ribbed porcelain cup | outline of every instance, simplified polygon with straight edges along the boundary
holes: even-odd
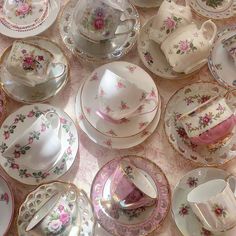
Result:
[[[110,40],[116,37],[130,33],[133,29],[135,23],[135,19],[126,19],[124,13],[124,8],[125,4],[124,0],[88,0],[80,0],[75,8],[73,15],[73,19],[71,27],[71,32],[73,36],[75,42],[79,39],[80,35],[84,37],[88,40],[97,43],[99,43],[103,41]]]
[[[25,166],[34,170],[46,170],[52,167],[57,160],[61,151],[60,131],[61,127],[60,118],[56,112],[51,111],[44,114],[40,115],[37,119],[30,123],[30,121],[22,123],[18,128],[18,136],[12,134],[10,138],[10,142],[9,146],[2,150],[2,155],[6,158],[15,163],[21,166]]]
[[[152,26],[150,29],[149,37],[152,40],[159,44],[160,44],[172,33],[178,28],[189,24],[192,22],[192,15],[190,5],[189,7],[188,2],[184,1],[184,5],[180,5],[173,1],[164,0],[159,8],[158,12],[154,18]]]
[[[157,200],[158,195],[157,191],[149,180],[143,172],[142,172],[128,161],[124,160],[121,160],[114,173],[112,177],[110,189],[111,196],[113,203],[124,209],[135,209],[144,206],[150,206],[154,204]]]
[[[109,70],[105,70],[100,82],[98,94],[99,103],[99,107],[97,113],[100,117],[109,121],[115,121],[129,118],[145,114],[152,112],[157,108],[158,104],[157,99],[148,96],[145,91],[138,87],[133,83],[128,80],[121,77],[113,72]],[[143,113],[141,107],[147,103],[152,103],[150,111]]]
[[[236,177],[232,176],[225,180],[220,179],[216,179],[212,180],[200,185],[195,188],[188,194],[187,199],[194,213],[200,221],[204,228],[212,232],[220,232],[227,231],[233,228],[236,224]]]

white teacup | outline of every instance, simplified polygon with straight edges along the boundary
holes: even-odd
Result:
[[[107,1],[101,0],[82,0],[78,2],[73,15],[73,19],[71,28],[71,32],[75,41],[79,38],[79,35],[81,35],[90,41],[98,43],[102,41],[112,39],[118,36],[123,35],[130,33],[133,29],[135,23],[135,19],[125,19],[123,5],[124,0],[120,1],[115,1],[111,0]],[[117,32],[119,28],[123,28],[118,32]]]
[[[2,155],[6,158],[10,160],[19,165],[23,165],[26,167],[36,170],[47,170],[53,166],[57,160],[62,149],[61,144],[60,137],[60,131],[61,127],[60,118],[56,112],[51,111],[41,115],[31,123],[26,122],[18,127],[18,136],[16,137],[12,134],[12,140],[10,140],[10,143],[6,149],[2,151]]]
[[[160,44],[161,43],[167,38],[169,34],[173,33],[176,29],[182,26],[184,26],[191,23],[192,19],[192,15],[190,5],[189,7],[188,2],[184,1],[185,5],[180,5],[176,3],[173,1],[164,0],[161,5],[154,19],[149,35],[150,39]]]
[[[66,65],[62,63],[58,62],[54,62],[54,56],[47,50],[31,43],[19,40],[18,40],[13,43],[11,50],[7,59],[4,72],[9,74],[13,80],[20,83],[25,84],[23,85],[34,87],[34,86],[48,81],[48,80],[57,78],[61,76],[65,73],[66,69]]]
[[[210,231],[215,232],[221,232],[226,231],[230,229],[236,225],[236,179],[234,176],[230,176],[227,180],[218,179],[212,180],[200,185],[194,189],[188,194],[187,199],[194,213],[201,222],[204,228]]]
[[[162,43],[161,48],[167,60],[175,72],[188,74],[202,67],[207,61],[207,57],[208,57],[217,32],[217,28],[215,24],[210,20],[203,23],[200,29],[198,29],[197,25],[194,23],[179,28],[174,32],[166,38],[166,40]]]
[[[99,106],[97,113],[99,116],[107,120],[114,121],[120,120],[124,118],[128,118],[140,115],[146,114],[155,110],[158,105],[157,100],[152,98],[153,97],[148,98],[146,92],[127,80],[127,79],[122,78],[116,74],[109,70],[105,70],[105,72],[101,79],[98,92]],[[141,109],[138,109],[144,104],[150,102],[154,103],[150,111],[143,113]]]

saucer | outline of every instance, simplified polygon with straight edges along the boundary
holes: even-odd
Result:
[[[190,191],[199,185],[211,180],[216,179],[225,179],[230,173],[220,169],[214,168],[204,167],[206,168],[200,168],[193,170],[189,172],[183,177],[181,179],[174,189],[172,200],[172,215],[175,222],[178,228],[183,235],[184,236],[217,236],[215,235],[225,236],[230,235],[226,232],[222,232],[219,234],[214,234],[207,230],[202,227],[202,225],[192,211],[187,201],[187,196]],[[234,232],[231,236],[236,234]]]
[[[194,12],[195,12],[199,15],[207,18],[219,20],[228,18],[232,17],[236,15],[236,4],[234,0],[221,0],[217,1],[207,0],[190,0],[190,5]]]
[[[191,110],[200,104],[205,102],[212,97],[226,94],[227,90],[215,83],[203,82],[199,82],[188,85],[178,90],[170,99],[167,104],[164,117],[165,127],[165,131],[169,142],[174,149],[185,158],[203,165],[214,166],[223,164],[236,157],[236,132],[234,132],[233,137],[225,144],[214,149],[208,149],[207,147],[195,145],[196,144],[191,143],[185,131],[182,126],[178,120],[181,114],[185,113]],[[229,105],[236,109],[235,97],[231,96]]]
[[[13,193],[10,187],[5,179],[1,176],[0,177],[0,210],[2,217],[1,216],[0,227],[0,235],[8,235],[6,234],[11,224],[13,218],[14,212],[14,198]]]
[[[95,233],[94,232],[95,220],[93,214],[93,210],[89,199],[84,191],[77,188],[75,185],[67,183],[61,182],[52,182],[50,183],[41,185],[36,189],[30,193],[28,195],[25,200],[22,204],[19,210],[17,222],[18,232],[19,236],[25,236],[40,235],[42,229],[39,227],[43,225],[41,223],[30,231],[28,232],[25,230],[35,213],[41,208],[43,204],[51,198],[55,193],[63,191],[62,198],[65,201],[69,203],[69,206],[72,213],[72,223],[69,227],[70,231],[70,235],[91,236]],[[61,236],[69,234],[62,233],[56,234]],[[48,228],[51,227],[49,223]],[[49,235],[55,235],[54,233]],[[60,221],[59,224],[60,227]]]
[[[62,90],[65,86],[68,80],[69,76],[69,64],[67,59],[62,49],[55,43],[45,38],[37,37],[33,37],[23,40],[42,47],[52,53],[56,61],[65,64],[67,68],[67,72],[62,76],[41,84],[37,85],[34,87],[29,87],[11,80],[7,74],[3,76],[0,75],[3,86],[2,87],[6,94],[13,99],[20,102],[27,103],[32,103],[41,102],[46,100],[54,96]],[[5,63],[11,50],[11,46],[5,50],[0,59],[1,64]]]
[[[140,134],[134,135],[130,137],[118,138],[114,137],[110,137],[106,135],[99,132],[91,126],[89,122],[86,120],[80,105],[81,103],[80,98],[81,90],[81,86],[78,93],[77,92],[75,110],[78,123],[80,127],[87,136],[94,142],[102,146],[112,149],[124,149],[133,147],[145,141],[155,130],[160,120],[161,112],[161,99],[159,96],[159,102],[158,106],[159,108],[153,120]]]
[[[79,45],[75,45],[72,35],[70,31],[73,17],[73,12],[78,1],[76,0],[70,0],[65,6],[61,15],[59,25],[60,34],[63,41],[66,46],[74,55],[82,58],[87,61],[94,61],[99,62],[103,61],[103,63],[106,61],[116,60],[125,55],[131,50],[136,42],[136,40],[140,27],[140,22],[138,13],[135,7],[126,0],[126,8],[125,13],[127,14],[127,18],[131,18],[136,20],[134,28],[132,32],[126,35],[115,38],[104,43],[98,43],[98,44],[90,42],[81,36],[78,40]]]
[[[4,93],[2,89],[0,89],[0,123],[1,125],[4,120],[6,115],[6,98]]]
[[[236,72],[236,65],[235,65],[233,60],[226,50],[223,46],[222,41],[227,38],[228,38],[233,35],[236,34],[236,26],[231,26],[226,28],[225,28],[219,32],[216,38],[208,60],[208,65],[211,72],[215,80],[224,86],[228,88],[232,88],[235,89],[236,87],[236,80],[235,76]]]
[[[131,0],[131,3],[136,6],[142,8],[151,8],[160,6],[163,0]]]
[[[60,4],[61,6],[60,0],[49,0],[48,6],[48,10],[47,15],[41,24],[35,25],[36,26],[26,30],[24,29],[13,29],[8,25],[1,23],[0,24],[0,33],[6,36],[13,38],[24,38],[34,36],[39,34],[43,32],[49,28],[56,20],[58,14],[60,10]]]
[[[23,106],[6,118],[0,129],[0,137],[1,141],[0,150],[5,148],[9,143],[9,136],[14,134],[15,135],[19,135],[17,126],[24,122],[27,122],[27,120],[31,119],[35,120],[39,115],[50,110],[56,111],[60,115],[61,119],[62,127],[61,132],[62,150],[65,150],[62,156],[59,157],[59,159],[53,168],[47,171],[36,171],[22,165],[18,165],[0,155],[0,164],[7,174],[11,177],[22,183],[32,185],[37,185],[45,182],[52,181],[58,178],[63,175],[69,170],[77,156],[78,144],[78,136],[75,124],[67,114],[60,109],[50,105],[42,104],[36,104],[32,105]]]
[[[134,84],[139,88],[143,90],[150,96],[151,96],[158,101],[159,94],[156,86],[154,82],[147,72],[138,66],[127,62],[111,62],[113,63],[106,64],[96,69],[88,78],[84,83],[82,87],[81,94],[81,105],[77,104],[76,106],[81,106],[84,116],[84,117],[91,126],[99,132],[106,135],[111,137],[115,137],[119,138],[128,137],[141,133],[150,123],[154,118],[157,112],[158,108],[151,112],[150,112],[153,108],[153,103],[146,103],[143,107],[142,113],[148,112],[146,114],[126,119],[120,124],[115,124],[111,122],[105,120],[99,117],[96,113],[98,109],[99,105],[98,93],[99,89],[100,81],[106,69],[108,69],[121,77],[126,79],[130,82]]]
[[[139,56],[145,66],[153,73],[158,76],[162,78],[174,80],[181,79],[188,77],[192,75],[197,71],[199,70],[199,69],[189,74],[179,73],[175,72],[167,61],[165,56],[161,49],[161,45],[155,42],[149,38],[149,33],[155,16],[153,16],[153,17],[149,19],[141,29],[140,33],[138,37],[138,50]]]
[[[121,158],[117,158],[110,161],[101,168],[96,175],[93,181],[91,189],[91,198],[94,209],[94,213],[100,225],[111,234],[117,236],[130,235],[128,236],[146,235],[158,228],[164,221],[168,213],[170,205],[170,190],[168,181],[160,168],[154,163],[145,158],[136,156],[128,156],[123,158],[128,160],[138,168],[144,171],[148,178],[154,182],[158,193],[158,201],[153,206],[147,207],[141,207],[134,210],[124,210],[120,209],[111,211],[107,208],[103,207],[100,200],[110,198],[110,189],[111,177],[115,170]]]

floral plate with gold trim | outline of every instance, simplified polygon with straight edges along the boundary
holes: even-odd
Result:
[[[199,185],[211,180],[216,179],[225,179],[230,173],[220,169],[214,168],[205,167],[203,168],[198,168],[189,172],[185,176],[184,175],[176,186],[173,193],[172,200],[172,216],[178,228],[183,235],[184,236],[226,236],[232,236],[236,235],[236,228],[226,232],[222,232],[215,234],[203,228],[202,225],[192,211],[190,206],[187,201],[187,196],[189,192]]]
[[[233,136],[225,143],[215,148],[211,149],[191,143],[184,129],[178,120],[181,115],[182,114],[194,109],[197,106],[205,102],[212,97],[221,95],[224,96],[227,92],[227,90],[215,83],[203,82],[199,82],[188,85],[178,90],[170,99],[167,104],[164,117],[165,127],[165,131],[169,142],[174,149],[185,158],[192,161],[203,165],[214,166],[220,165],[236,157],[236,132],[234,132]],[[236,115],[236,94],[232,94],[229,98],[228,103]]]
[[[89,199],[84,191],[77,188],[75,185],[67,183],[61,182],[52,182],[50,183],[41,185],[36,189],[30,193],[28,195],[25,200],[22,204],[19,210],[18,215],[17,223],[18,231],[18,236],[31,236],[44,235],[77,236],[92,236],[94,233],[95,219],[93,215],[93,211],[92,206]],[[34,214],[41,208],[43,204],[49,200],[53,195],[58,193],[62,192],[61,199],[61,203],[66,202],[69,207],[68,209],[62,205],[60,205],[54,209],[35,227],[31,230],[27,232],[25,230]]]
[[[141,235],[145,236],[160,227],[167,215],[170,207],[170,190],[168,180],[163,172],[156,164],[145,158],[137,156],[125,156],[127,157],[118,158],[112,160],[103,166],[96,175],[93,181],[91,189],[91,198],[94,209],[94,212],[99,224],[107,231],[113,235],[118,236],[122,236],[126,235],[133,236]],[[158,194],[158,199],[154,205],[149,207],[141,207],[134,210],[122,210],[120,209],[112,210],[101,204],[101,200],[108,200],[110,197],[110,189],[111,177],[117,167],[118,163],[123,158],[124,158],[131,162],[132,164],[144,172],[149,180],[154,184]]]
[[[61,132],[62,150],[65,150],[51,169],[47,171],[36,171],[22,165],[18,165],[9,159],[7,159],[0,154],[0,163],[1,166],[9,176],[22,183],[32,185],[38,185],[38,184],[54,180],[65,174],[70,168],[75,160],[77,156],[78,144],[78,137],[77,130],[74,123],[68,115],[60,109],[50,105],[42,104],[35,104],[21,107],[9,116],[6,119],[2,125],[0,131],[0,153],[9,145],[9,137],[12,135],[20,135],[17,128],[21,123],[26,122],[30,119],[36,120],[38,116],[50,110],[55,111],[59,114],[61,123],[62,125]]]

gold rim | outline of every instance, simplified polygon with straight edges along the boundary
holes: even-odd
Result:
[[[67,72],[66,77],[63,83],[60,88],[56,90],[54,94],[45,99],[41,99],[33,101],[25,101],[24,99],[20,99],[16,98],[10,93],[9,93],[2,82],[0,82],[2,90],[6,93],[7,96],[16,101],[19,102],[27,104],[39,103],[44,102],[54,97],[60,92],[64,89],[68,82],[70,78],[71,77],[70,72],[71,71],[69,62],[68,58],[65,53],[65,52],[61,47],[61,46],[56,43],[52,41],[48,38],[39,36],[33,36],[26,39],[21,39],[24,41],[38,40],[36,39],[47,41],[53,44],[57,47],[59,48],[65,59],[67,64]],[[7,52],[11,49],[12,45],[11,45],[6,48],[5,48],[0,56],[0,66],[3,62],[3,60],[6,55]]]
[[[200,82],[190,83],[182,87],[172,94],[165,107],[164,112],[164,126],[165,134],[167,138],[168,142],[171,146],[174,151],[181,156],[187,161],[192,163],[193,164],[198,166],[199,167],[218,167],[224,165],[229,162],[235,159],[233,158],[229,160],[225,160],[223,163],[215,164],[205,164],[199,161],[195,161],[191,159],[186,158],[184,154],[178,151],[171,141],[170,140],[168,135],[167,132],[165,117],[166,117],[167,108],[172,99],[178,92],[186,87],[191,85],[194,84],[206,83],[210,84],[215,85],[224,89],[227,90],[226,88],[220,85],[216,82],[212,82],[202,81],[203,82],[198,81]]]

